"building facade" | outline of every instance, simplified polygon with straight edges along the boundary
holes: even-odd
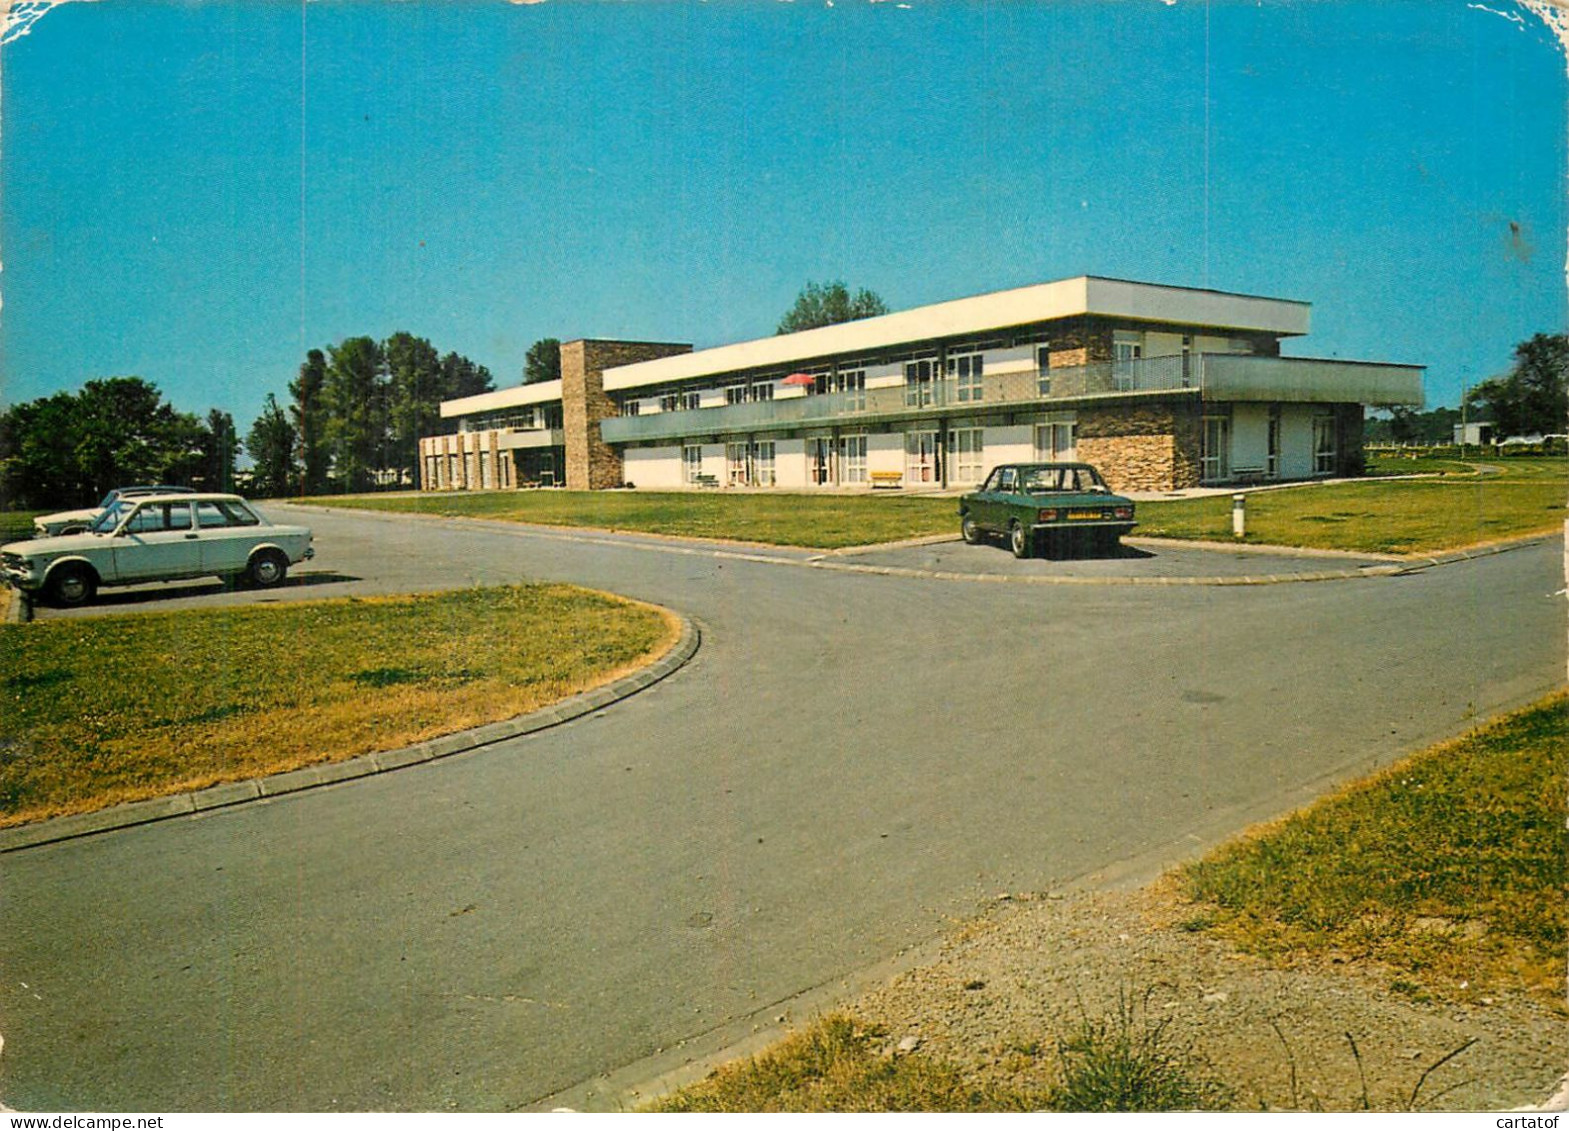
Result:
[[[423,489],[484,489],[564,483],[569,487],[942,490],[972,486],[997,462],[1077,458],[1097,465],[1115,490],[1168,490],[1199,485],[1354,475],[1361,471],[1364,405],[1422,405],[1422,366],[1281,356],[1281,340],[1308,333],[1310,307],[1301,302],[1084,276],[906,310],[880,317],[697,351],[685,344],[583,340],[563,343],[561,381],[516,387],[442,404],[453,430],[421,441]]]

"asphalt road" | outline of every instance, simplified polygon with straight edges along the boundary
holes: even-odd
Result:
[[[122,611],[534,579],[566,579],[661,603],[689,615],[704,633],[695,661],[653,689],[567,726],[444,761],[230,810],[0,856],[0,1100],[20,1110],[497,1109],[527,1106],[595,1075],[778,1013],[778,1003],[928,941],[996,892],[1047,889],[1127,860],[1175,860],[1327,786],[1561,685],[1566,671],[1560,540],[1400,577],[1234,588],[992,584],[802,569],[691,545],[317,512],[318,559],[292,586],[269,593],[161,592],[108,605]],[[1201,573],[1237,556],[1170,551],[1126,566]],[[945,546],[943,555],[995,555],[1000,549]],[[279,663],[309,641],[279,641]]]

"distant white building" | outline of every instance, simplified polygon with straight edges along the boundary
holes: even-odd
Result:
[[[1495,425],[1491,422],[1468,422],[1463,424],[1458,423],[1453,426],[1453,444],[1458,445],[1491,445],[1495,438]]]
[[[563,482],[574,489],[719,487],[932,490],[976,484],[997,462],[1076,458],[1096,464],[1114,489],[1170,489],[1202,484],[1352,475],[1361,470],[1364,405],[1423,405],[1422,366],[1280,356],[1281,339],[1308,333],[1310,307],[1306,302],[1082,276],[694,352],[686,344],[584,340],[563,343],[561,379],[445,402],[440,410],[453,431],[421,440],[421,486],[425,489],[480,489]]]

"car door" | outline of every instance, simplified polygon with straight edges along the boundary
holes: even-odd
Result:
[[[204,573],[224,575],[242,572],[248,565],[250,551],[258,541],[259,518],[247,507],[235,500],[202,500],[196,504],[197,523],[200,534],[201,568]]]
[[[189,502],[156,501],[137,504],[116,531],[112,541],[115,581],[150,580],[200,575],[201,570],[199,537],[193,523],[192,510]]]
[[[1007,532],[1012,515],[1012,504],[1019,485],[1019,472],[1016,467],[1002,466],[994,474],[994,485],[989,495],[984,524],[986,529],[999,533]]]

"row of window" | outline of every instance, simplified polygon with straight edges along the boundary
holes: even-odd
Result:
[[[811,438],[806,441],[808,483],[815,485],[855,485],[868,483],[868,438],[864,433],[830,438]],[[726,485],[766,487],[777,485],[775,441],[726,442],[725,447]],[[987,469],[983,428],[975,427],[947,431],[948,483],[958,485],[980,483]],[[904,480],[910,485],[939,483],[938,431],[911,431],[904,434]],[[1038,425],[1035,430],[1035,457],[1041,461],[1075,459],[1075,426],[1071,421]],[[691,443],[682,447],[683,481],[691,486],[703,481],[703,446]]]

